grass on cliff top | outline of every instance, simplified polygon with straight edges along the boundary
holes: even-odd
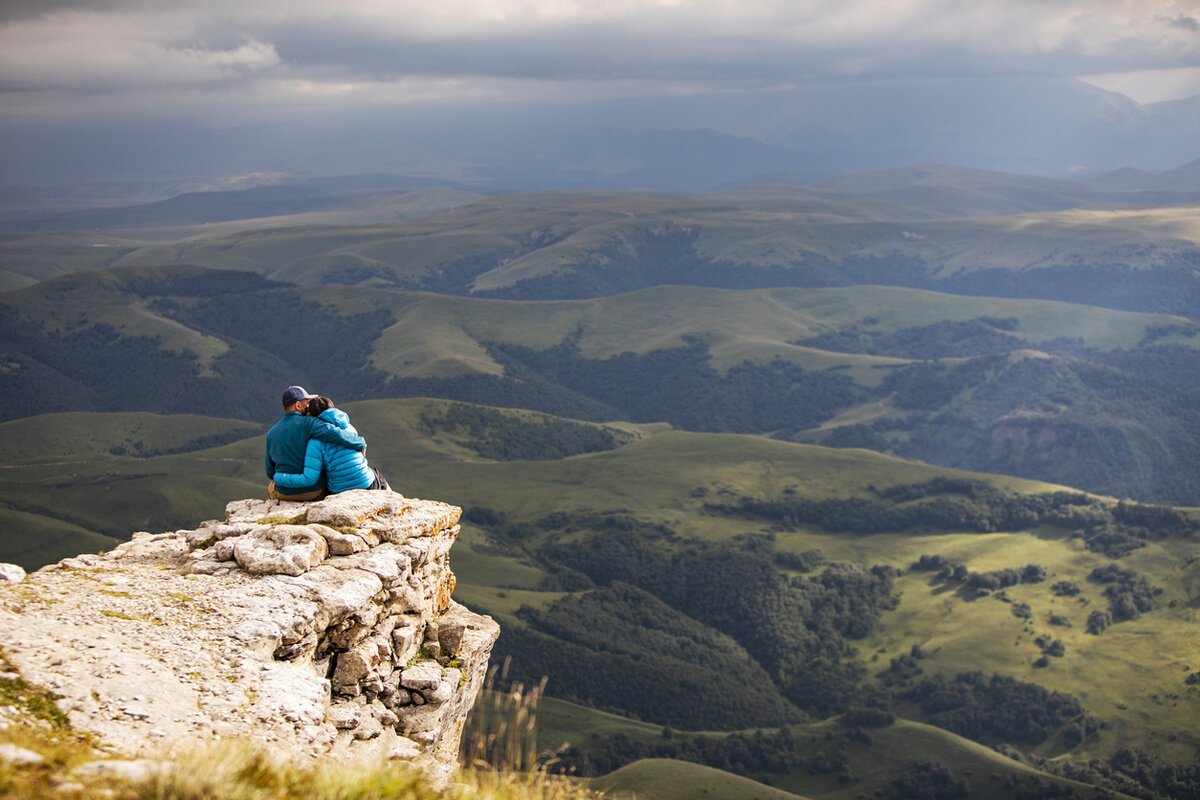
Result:
[[[539,773],[523,773],[510,769],[463,769],[444,790],[431,786],[427,777],[411,766],[396,763],[347,765],[332,759],[297,763],[275,758],[251,742],[231,740],[175,743],[174,755],[160,761],[143,761],[144,774],[122,776],[114,769],[103,770],[104,761],[122,762],[123,757],[103,750],[92,736],[73,731],[65,715],[54,704],[56,695],[6,671],[0,682],[0,744],[25,750],[21,759],[0,759],[0,798],[16,800],[61,800],[65,798],[105,798],[127,800],[596,800],[599,795],[581,784]],[[0,652],[0,668],[9,669]],[[24,759],[42,759],[36,764]]]
[[[103,797],[124,800],[595,800],[599,794],[577,783],[540,774],[462,770],[445,789],[434,788],[423,773],[402,765],[344,765],[330,760],[303,767],[280,761],[248,744],[235,742],[192,747],[185,758],[151,767],[148,776],[136,779],[78,773],[82,766],[109,759],[92,750],[68,749],[49,741],[38,741],[37,732],[19,737],[17,745],[45,757],[45,763],[34,765],[0,764],[0,798],[26,800]],[[9,742],[13,737],[6,732],[0,735],[0,742]]]
[[[115,788],[114,800],[288,800],[592,800],[598,796],[594,791],[565,779],[503,771],[461,770],[446,789],[435,789],[421,772],[402,765],[341,765],[331,760],[303,769],[280,762],[245,744],[232,746],[203,748],[195,755],[146,780]]]

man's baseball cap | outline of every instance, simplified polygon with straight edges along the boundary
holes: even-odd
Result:
[[[302,386],[294,385],[288,387],[283,394],[282,399],[282,403],[285,408],[292,405],[301,400],[309,399],[316,396],[308,393]]]

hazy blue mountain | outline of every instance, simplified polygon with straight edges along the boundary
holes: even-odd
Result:
[[[8,157],[3,182],[15,186],[86,180],[130,180],[169,176],[232,175],[268,171],[313,176],[370,173],[400,173],[419,180],[489,191],[593,187],[703,190],[765,172],[835,173],[931,162],[1059,177],[1099,175],[1125,166],[1156,173],[1193,161],[1199,152],[1200,98],[1144,105],[1080,81],[975,77],[958,79],[810,85],[785,91],[696,95],[551,104],[496,104],[460,110],[426,107],[344,119],[281,120],[275,123],[218,130],[199,122],[130,119],[68,129],[57,126],[9,126],[0,131],[0,145]]]

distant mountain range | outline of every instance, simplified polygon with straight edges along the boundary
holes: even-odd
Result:
[[[826,175],[926,162],[1057,177],[1093,177],[1126,167],[1157,173],[1200,158],[1200,98],[1143,105],[1080,81],[976,77],[957,79],[830,83],[756,93],[723,93],[551,104],[498,104],[458,111],[412,108],[365,117],[294,120],[243,128],[213,129],[201,121],[116,120],[84,126],[36,125],[0,127],[0,149],[6,156],[2,183],[8,187],[207,176],[239,176],[266,172],[308,177],[380,172],[408,176],[409,185],[434,184],[487,192],[594,188],[705,191],[767,175],[792,174]]]
[[[405,219],[476,200],[482,196],[462,189],[434,188],[411,176],[367,173],[316,178],[290,178],[280,175],[260,176],[246,188],[219,188],[172,193],[172,189],[193,187],[174,183],[127,186],[103,196],[101,187],[82,187],[67,195],[45,191],[8,191],[0,208],[0,230],[111,230],[190,225],[296,215],[323,211],[362,212],[382,206],[394,206],[401,196],[412,208],[383,219]],[[875,218],[903,218],[985,216],[1107,205],[1191,203],[1200,199],[1200,164],[1199,160],[1166,172],[1152,173],[1127,167],[1086,180],[1040,177],[928,163],[833,175],[780,171],[757,173],[722,187],[729,191],[761,185],[803,186],[814,198],[875,208]],[[352,224],[375,221],[363,215],[340,221]],[[115,197],[144,196],[148,202],[121,202]]]
[[[935,165],[920,165],[782,184],[748,186],[707,194],[595,191],[531,193],[485,196],[451,189],[382,190],[384,175],[348,176],[311,185],[266,186],[246,190],[191,193],[149,204],[74,211],[38,220],[11,220],[0,248],[0,288],[14,288],[77,270],[117,266],[186,264],[249,270],[270,278],[307,285],[347,284],[526,300],[598,297],[666,284],[728,288],[811,287],[883,284],[969,295],[1053,299],[1121,309],[1193,315],[1200,304],[1200,240],[1191,223],[1200,175],[1185,171],[1155,175],[1125,169],[1090,181],[1068,181]]]

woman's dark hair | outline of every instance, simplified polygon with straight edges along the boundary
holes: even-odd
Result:
[[[306,409],[305,414],[311,416],[318,416],[325,411],[336,406],[330,398],[323,396],[317,396],[310,399]]]

